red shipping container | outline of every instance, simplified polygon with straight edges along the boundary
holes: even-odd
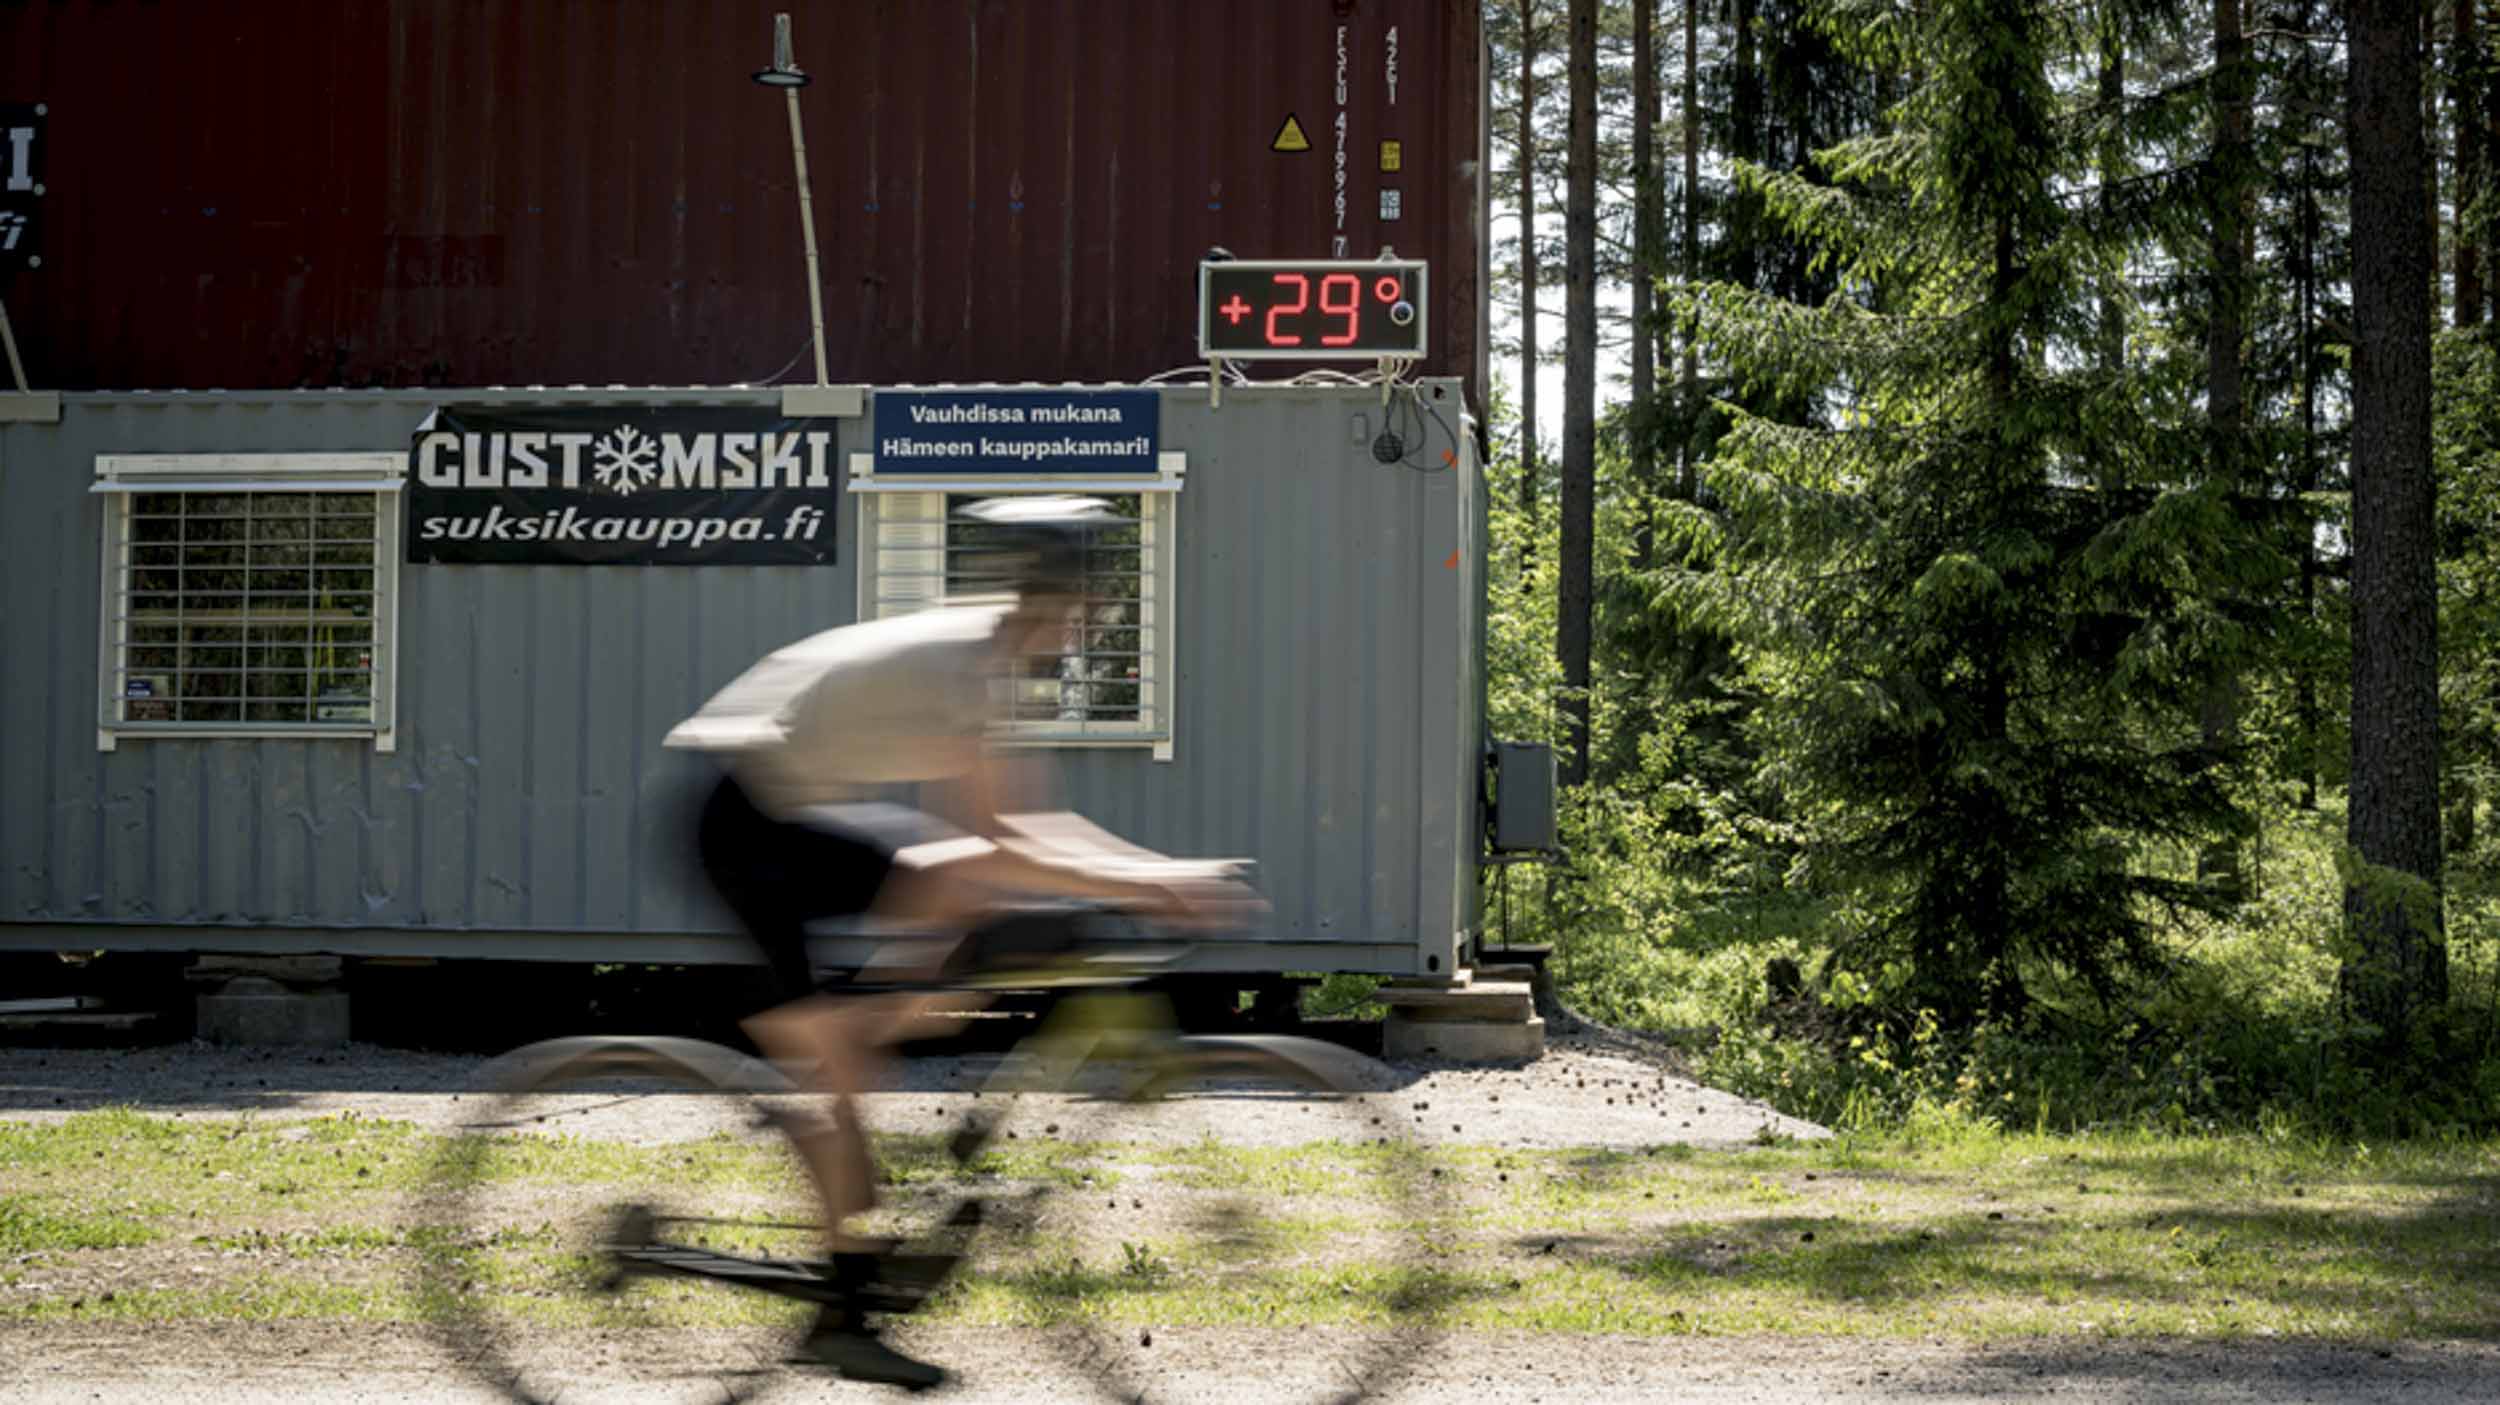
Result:
[[[1195,361],[1196,263],[1215,245],[1245,258],[1372,257],[1386,248],[1431,262],[1430,354],[1421,369],[1484,384],[1484,68],[1477,0],[481,0],[20,0],[0,7],[0,102],[45,104],[40,268],[0,261],[0,287],[38,389],[749,383],[812,379],[805,277],[785,100],[749,77],[769,62],[775,9],[793,12],[823,277],[831,378],[854,382],[1131,381]]]

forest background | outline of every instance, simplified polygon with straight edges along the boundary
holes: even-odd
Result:
[[[1668,1037],[1701,1077],[1841,1128],[2291,1130],[2335,1137],[2489,1133],[2500,1117],[2500,499],[2500,270],[2491,270],[2500,112],[2500,3],[2363,0],[1487,0],[1493,75],[1496,301],[1507,309],[1493,420],[1493,734],[1553,742],[1563,762],[1563,861],[1496,870],[1486,900],[1490,942],[1550,945],[1559,993],[1587,1017]]]

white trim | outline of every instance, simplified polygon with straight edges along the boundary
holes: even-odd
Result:
[[[115,606],[120,575],[120,559],[126,552],[131,499],[119,498],[105,503],[103,549],[100,554],[97,697],[98,751],[114,751],[117,747],[114,680],[117,673],[118,647],[117,630],[121,625]]]
[[[252,480],[265,490],[279,491],[298,486],[312,489],[311,479],[348,480],[361,491],[394,491],[405,476],[406,455],[403,450],[330,453],[96,455],[94,476],[105,481],[160,480],[149,485],[164,490],[225,485],[192,482],[207,479]]]
[[[1167,621],[1164,631],[1155,636],[1161,643],[1157,685],[1160,703],[1158,737],[1153,748],[1153,760],[1167,764],[1173,760],[1177,725],[1178,624],[1179,500],[1173,497],[1157,505],[1162,509],[1163,527],[1159,567],[1158,594]],[[1180,454],[1166,454],[1166,459],[1180,459]]]
[[[107,495],[99,578],[97,750],[114,751],[123,737],[162,739],[369,739],[376,752],[395,752],[401,558],[401,499],[406,456],[396,451],[322,454],[97,455],[95,462],[98,479],[89,492]],[[116,607],[128,565],[130,524],[138,492],[371,493],[375,503],[372,718],[360,723],[273,723],[259,724],[129,722],[120,718],[120,663],[128,621]]]
[[[401,500],[395,492],[376,498],[377,561],[375,627],[376,676],[374,686],[374,751],[385,753],[396,752],[396,706],[400,632],[398,626],[403,529]]]
[[[403,486],[401,481],[352,478],[201,479],[184,476],[159,479],[100,479],[87,490],[92,494],[129,495],[147,493],[186,492],[282,492],[349,491],[397,496]]]
[[[1142,475],[1133,479],[1026,475],[1009,478],[963,476],[887,475],[851,480],[848,491],[863,494],[935,492],[1027,492],[1176,493],[1184,486],[1178,477]]]

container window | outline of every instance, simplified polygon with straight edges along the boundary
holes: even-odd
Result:
[[[992,685],[1004,729],[1018,740],[1041,742],[1158,741],[1169,737],[1167,683],[1170,676],[1169,582],[1173,493],[1102,495],[1124,523],[1097,531],[1088,544],[1081,594],[1052,640],[1019,658]],[[984,574],[987,555],[981,527],[951,520],[964,507],[998,494],[975,492],[880,493],[866,500],[863,573],[871,617],[890,617],[999,592],[1006,583]]]
[[[120,491],[108,509],[104,729],[109,733],[318,734],[382,735],[388,731],[387,654],[394,588],[391,495],[380,491],[305,490],[198,491]]]

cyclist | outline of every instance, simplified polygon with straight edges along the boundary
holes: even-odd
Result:
[[[871,1081],[880,1052],[935,1009],[936,997],[872,996],[837,1002],[817,992],[805,941],[808,923],[856,914],[872,929],[918,934],[880,952],[880,966],[901,980],[935,976],[953,956],[969,924],[1004,893],[1118,902],[1184,921],[1211,921],[1255,905],[1255,894],[1205,865],[1189,865],[1125,845],[1073,815],[1038,815],[1041,792],[1030,766],[983,743],[996,711],[991,681],[1027,656],[1061,653],[1069,630],[1082,627],[1086,547],[1094,532],[1126,522],[1097,498],[1021,496],[987,499],[956,514],[965,535],[985,542],[982,566],[1013,594],[829,630],[769,654],[669,733],[666,746],[709,752],[726,770],[701,811],[697,842],[706,875],[767,958],[783,1002],[742,1022],[759,1047],[786,1066],[810,1070],[813,1088],[832,1095],[832,1119],[801,1145],[823,1207],[830,1267],[838,1283],[864,1284],[883,1245],[845,1233],[844,1222],[874,1205],[874,1172],[855,1098]],[[945,1380],[944,1371],[886,1346],[856,1308],[826,1308],[803,1349],[806,1358],[851,1378],[924,1390]],[[880,798],[885,786],[919,784],[914,806]]]

